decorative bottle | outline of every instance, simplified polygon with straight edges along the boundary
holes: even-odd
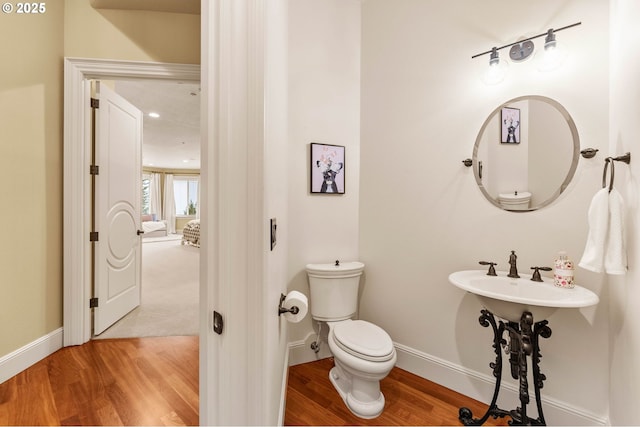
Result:
[[[559,254],[558,259],[555,260],[554,283],[555,286],[566,288],[574,288],[574,263],[570,260],[565,252],[561,251]]]

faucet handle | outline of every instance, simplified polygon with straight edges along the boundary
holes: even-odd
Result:
[[[492,262],[483,261],[479,261],[479,264],[482,265],[489,265],[489,269],[487,275],[490,276],[497,276],[494,266],[497,265],[496,263]]]
[[[540,270],[545,271],[550,271],[553,269],[550,267],[531,267],[531,269],[535,271],[534,272],[531,279],[533,281],[539,282],[543,282],[542,278],[541,277]]]

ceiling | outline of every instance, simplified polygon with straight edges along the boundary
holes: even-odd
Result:
[[[115,91],[143,112],[143,145],[142,150],[143,166],[164,169],[200,169],[200,86],[191,82],[170,82],[154,80],[137,80],[133,81],[115,81]],[[149,113],[157,113],[160,117],[154,118],[149,116]]]

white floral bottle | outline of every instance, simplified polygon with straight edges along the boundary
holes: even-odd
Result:
[[[574,288],[574,263],[570,260],[565,251],[559,252],[559,257],[555,261],[554,284],[556,286],[566,288]]]

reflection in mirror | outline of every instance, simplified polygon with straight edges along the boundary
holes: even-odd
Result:
[[[503,209],[513,211],[529,211],[538,209],[554,201],[566,188],[574,175],[579,157],[579,138],[575,124],[564,107],[552,99],[540,96],[523,96],[509,101],[501,105],[492,112],[484,123],[477,137],[473,153],[474,176],[481,191],[490,202]]]

